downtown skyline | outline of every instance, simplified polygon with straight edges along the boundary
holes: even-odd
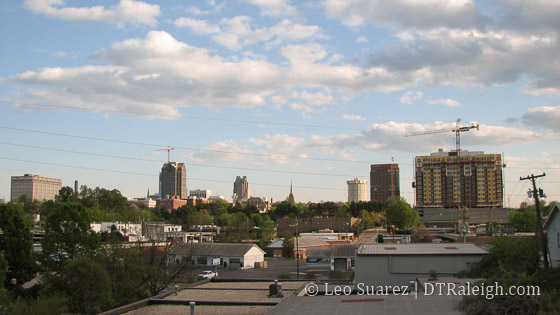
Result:
[[[280,201],[288,196],[292,182],[296,202],[347,201],[347,181],[356,178],[369,180],[370,164],[400,164],[400,195],[414,205],[413,157],[456,148],[454,132],[409,137],[405,135],[454,128],[458,117],[463,125],[478,123],[481,128],[461,134],[461,149],[504,155],[504,206],[516,207],[527,199],[528,181],[518,181],[521,176],[547,174],[537,182],[548,196],[547,201],[560,200],[560,110],[559,3],[554,1],[376,1],[265,1],[261,0],[169,2],[118,0],[95,2],[95,6],[78,1],[31,0],[0,4],[0,82],[0,198],[9,199],[11,177],[29,173],[63,180],[63,185],[73,187],[74,180],[85,186],[120,190],[127,197],[134,198],[157,192],[159,171],[167,159],[166,146],[174,147],[169,160],[186,164],[188,190],[207,189],[230,200],[236,176],[248,176],[252,195]]]

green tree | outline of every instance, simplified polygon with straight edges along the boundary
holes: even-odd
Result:
[[[386,212],[387,222],[402,230],[406,230],[411,228],[419,223],[419,214],[401,197],[395,197],[397,196],[388,198],[387,203],[387,208]]]
[[[293,257],[294,247],[294,238],[290,232],[288,231],[285,232],[283,243],[283,255],[287,257]]]
[[[511,226],[518,232],[533,232],[536,230],[537,222],[537,218],[536,211],[522,208],[517,210],[511,210],[508,216],[508,221]]]
[[[68,261],[61,272],[60,277],[57,281],[57,289],[62,291],[68,298],[68,304],[70,311],[85,314],[95,314],[108,309],[112,306],[111,289],[111,283],[110,278],[106,270],[99,264],[88,257],[82,257]]]
[[[257,240],[258,238],[257,244],[261,249],[266,250],[266,247],[271,243],[275,233],[276,224],[266,215],[265,215],[263,219],[264,221],[259,227],[257,234]]]
[[[368,229],[372,227],[373,227],[373,220],[371,214],[366,210],[364,209],[359,212],[359,217],[357,218],[361,219],[361,224],[363,229]]]
[[[23,212],[21,204],[10,203],[6,204],[0,204],[0,247],[4,252],[4,257],[8,265],[8,269],[4,281],[5,287],[9,287],[8,284],[14,277],[19,285],[32,279],[36,268],[35,261],[32,248],[33,242],[29,224],[30,220],[27,214]]]
[[[90,221],[87,209],[81,205],[76,203],[59,203],[58,205],[47,219],[45,228],[46,236],[42,241],[43,254],[43,265],[48,268],[52,268],[56,269],[60,268],[63,262],[67,260],[71,260],[83,256],[91,256],[100,245],[100,236],[91,229],[90,225]]]
[[[6,276],[8,269],[8,263],[4,256],[4,252],[0,249],[0,314],[2,314],[6,311],[3,307],[2,305],[6,305],[7,303],[7,292],[5,288],[5,284]]]
[[[74,189],[68,186],[65,186],[60,189],[58,194],[55,198],[55,201],[60,202],[77,202],[78,200],[78,195],[74,190]]]
[[[474,264],[469,274],[472,277],[484,277],[486,278],[499,275],[505,272],[511,272],[526,275],[531,275],[538,269],[540,258],[540,248],[534,238],[522,239],[510,239],[505,237],[501,237],[491,243],[492,247],[489,251],[489,255],[485,255],[479,263]]]

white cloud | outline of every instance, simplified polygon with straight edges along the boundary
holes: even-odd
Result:
[[[352,114],[344,114],[343,116],[342,114],[342,119],[347,120],[356,120],[365,121],[366,119],[367,118],[358,115]]]
[[[364,151],[387,152],[400,152],[410,154],[428,154],[442,147],[445,151],[455,149],[455,133],[451,131],[455,127],[455,123],[436,122],[432,124],[414,124],[389,121],[381,124],[374,124],[361,132],[353,134],[323,135],[309,135],[293,136],[285,134],[267,134],[259,138],[255,137],[249,138],[230,148],[234,152],[242,152],[247,154],[241,156],[237,156],[235,160],[259,164],[269,163],[278,164],[294,163],[290,156],[312,157],[317,154],[352,160],[357,160]],[[477,151],[482,151],[486,148],[495,153],[497,147],[518,143],[526,143],[539,141],[540,135],[523,129],[508,127],[482,125],[480,129],[465,133],[461,136],[462,150]],[[205,154],[205,161],[223,161],[224,157],[217,154]],[[233,139],[212,144],[209,148],[225,148],[224,143],[233,144]],[[417,132],[422,133],[428,133],[433,131],[437,133],[406,137],[405,135]]]
[[[429,104],[439,104],[444,105],[450,107],[461,107],[462,105],[461,103],[455,100],[449,99],[438,99],[434,100],[427,100],[426,102]]]
[[[399,101],[403,104],[409,105],[423,97],[423,93],[420,91],[408,91],[407,93],[400,98],[399,97]]]
[[[215,34],[220,32],[220,26],[211,24],[206,20],[200,20],[183,17],[174,20],[174,25],[179,28],[187,27],[199,34],[205,34],[203,35],[211,34]]]
[[[368,57],[369,64],[381,68],[399,78],[405,87],[418,86],[434,87],[440,85],[462,86],[471,85],[491,86],[508,84],[527,76],[529,81],[522,91],[534,94],[560,94],[558,79],[560,75],[559,57],[557,53],[560,49],[560,15],[560,3],[556,1],[533,1],[529,3],[519,0],[509,1],[501,0],[492,2],[468,0],[456,1],[438,0],[420,1],[398,0],[389,2],[380,0],[324,0],[323,4],[328,16],[354,28],[369,25],[386,29],[402,41],[385,46]]]
[[[25,0],[24,7],[37,14],[43,14],[50,17],[70,21],[97,21],[115,24],[121,28],[128,24],[135,26],[145,25],[149,26],[153,26],[157,25],[157,18],[160,14],[160,9],[159,5],[149,4],[141,1],[129,0],[122,0],[116,5],[107,8],[103,6],[81,7],[65,7],[65,0]]]
[[[246,46],[260,42],[266,42],[270,44],[279,44],[286,41],[299,41],[312,38],[322,38],[321,29],[317,26],[311,26],[293,22],[289,20],[283,20],[271,27],[253,28],[252,23],[252,18],[245,16],[237,16],[235,17],[222,19],[219,24],[214,24],[210,23],[206,20],[199,20],[190,18],[182,17],[175,20],[174,25],[181,28],[186,27],[198,34],[205,35],[215,35],[211,38],[219,44],[233,50],[238,50]]]
[[[547,129],[555,133],[560,133],[560,106],[553,107],[551,106],[544,106],[540,107],[530,108],[527,113],[523,114],[521,121],[524,124],[528,126],[540,128]]]
[[[258,6],[261,10],[261,15],[268,16],[276,17],[289,16],[294,16],[298,14],[297,10],[294,6],[290,4],[290,1],[286,0],[244,0],[248,3]]]
[[[368,40],[365,36],[361,36],[357,38],[356,42],[361,43],[367,43],[368,41]]]

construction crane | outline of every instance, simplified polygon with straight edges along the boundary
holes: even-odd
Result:
[[[431,131],[414,133],[405,135],[405,137],[424,135],[441,133],[450,132],[455,132],[456,144],[456,150],[459,155],[460,149],[460,133],[463,132],[469,131],[471,129],[475,129],[479,130],[479,125],[477,124],[472,124],[468,126],[461,127],[461,120],[462,119],[458,118],[456,123],[456,127],[455,128],[447,129],[443,129]]]
[[[170,151],[174,150],[176,148],[167,146],[166,148],[154,150],[157,151],[167,151],[168,153],[168,164],[170,161]]]

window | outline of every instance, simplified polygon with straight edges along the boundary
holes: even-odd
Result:
[[[229,259],[230,263],[231,264],[240,264],[241,262],[239,258],[231,258]]]
[[[205,257],[198,257],[197,260],[197,264],[200,265],[207,265],[207,258]]]

